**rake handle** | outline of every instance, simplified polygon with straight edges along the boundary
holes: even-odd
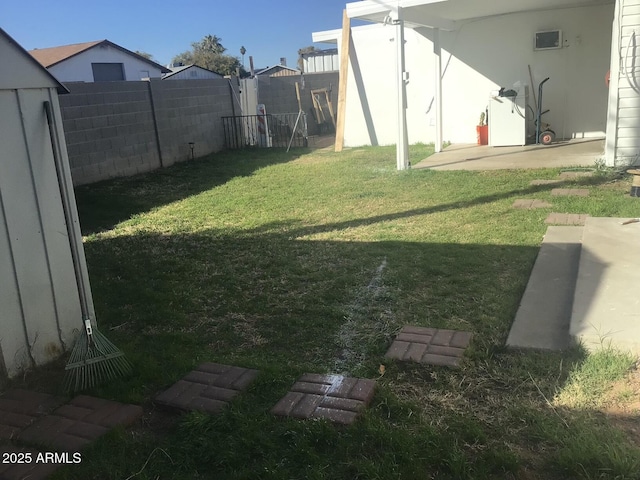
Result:
[[[83,325],[90,339],[92,334],[90,316],[89,312],[87,292],[81,268],[79,250],[76,240],[78,233],[74,227],[75,223],[71,211],[71,205],[69,193],[65,179],[64,170],[59,152],[59,138],[55,126],[55,121],[50,102],[45,100],[44,107],[47,121],[58,185],[61,197],[68,238],[70,247],[76,282],[79,296]]]

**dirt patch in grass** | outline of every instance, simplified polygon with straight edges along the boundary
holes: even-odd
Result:
[[[625,432],[634,444],[640,447],[640,371],[635,369],[623,379],[614,382],[606,395],[606,400],[602,409],[603,412],[611,422],[615,426]]]

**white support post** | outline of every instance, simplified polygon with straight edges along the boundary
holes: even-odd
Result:
[[[610,68],[610,79],[608,87],[608,100],[605,147],[605,165],[612,168],[616,163],[616,155],[618,139],[619,103],[619,87],[621,55],[620,48],[622,32],[622,26],[620,20],[620,11],[622,7],[621,2],[616,1],[614,11],[614,15],[612,31],[612,36]]]
[[[442,66],[441,57],[440,30],[437,28],[433,28],[433,42],[435,65],[435,113],[436,117],[435,148],[434,150],[436,154],[442,150],[443,140],[442,113]]]
[[[397,74],[398,130],[396,152],[397,166],[397,170],[405,170],[409,168],[408,153],[408,141],[406,111],[407,104],[406,97],[406,90],[407,74],[405,70],[404,21],[401,7],[397,7],[397,19],[395,19],[396,32],[397,60]]]

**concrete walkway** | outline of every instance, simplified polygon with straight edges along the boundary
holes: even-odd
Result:
[[[640,284],[640,223],[621,225],[627,218],[596,218],[592,217],[587,219],[584,227],[583,242],[570,327],[570,335],[580,341],[589,349],[611,346],[640,355],[640,296],[637,289]]]
[[[548,146],[538,145],[532,145],[512,147],[501,147],[481,146],[470,144],[454,144],[439,153],[432,155],[416,164],[411,168],[429,168],[437,170],[482,170],[551,168],[575,166],[594,167],[596,160],[604,156],[604,139],[575,139],[574,140],[560,141]]]
[[[547,230],[507,340],[507,346],[541,349],[562,350],[569,346],[569,329],[572,305],[579,263],[583,226],[550,226]]]
[[[576,342],[591,350],[609,346],[640,356],[640,298],[637,290],[640,280],[640,223],[622,225],[626,218],[609,218],[587,217],[584,227],[549,227],[544,239],[507,340],[507,345],[513,347],[561,350]]]

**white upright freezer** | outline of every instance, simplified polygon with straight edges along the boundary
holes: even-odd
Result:
[[[527,127],[526,112],[528,101],[528,87],[524,86],[518,93],[517,96],[491,96],[489,104],[489,116],[488,121],[489,137],[488,142],[490,146],[512,146],[525,145],[527,140]]]

